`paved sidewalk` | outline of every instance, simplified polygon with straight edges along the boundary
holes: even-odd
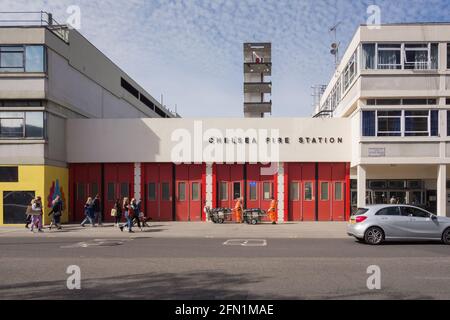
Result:
[[[94,228],[87,226],[84,228],[78,225],[65,225],[61,231],[44,229],[43,233],[33,233],[23,227],[0,227],[0,237],[43,237],[106,238],[125,238],[134,237],[171,238],[209,238],[232,239],[258,239],[277,238],[282,239],[291,238],[331,238],[335,239],[348,237],[346,233],[346,223],[340,222],[305,222],[299,223],[291,222],[279,225],[263,224],[254,226],[245,224],[240,225],[232,224],[217,225],[212,223],[202,222],[179,223],[175,222],[152,222],[149,227],[141,231],[134,227],[135,233],[122,232],[110,224]]]

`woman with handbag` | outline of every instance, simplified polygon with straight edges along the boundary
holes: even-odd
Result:
[[[115,221],[114,226],[116,227],[120,227],[120,223],[122,218],[122,205],[121,207],[120,199],[117,199],[112,210],[111,211],[111,216],[115,218]]]
[[[127,225],[129,234],[130,233],[134,233],[134,231],[132,231],[133,222],[134,214],[133,216],[133,211],[131,208],[129,198],[124,198],[123,202],[122,211],[124,214],[127,221],[126,225]],[[120,225],[120,229],[123,233],[123,229],[125,225],[122,225],[121,227]]]
[[[84,207],[84,210],[86,218],[85,218],[81,224],[82,227],[85,227],[85,224],[89,221],[93,228],[94,226],[95,228],[94,219],[93,200],[91,197],[89,197]]]
[[[31,223],[31,232],[34,232],[35,225],[38,229],[38,232],[43,232],[42,227],[42,219],[43,211],[42,206],[41,197],[36,197],[36,198],[32,204],[31,209],[31,216],[32,214]]]
[[[58,231],[62,229],[60,222],[63,210],[63,203],[60,197],[61,196],[56,196],[56,197],[52,202],[52,210],[50,211],[49,216],[53,214],[51,223],[49,227],[49,230],[51,230],[53,225],[57,227]]]

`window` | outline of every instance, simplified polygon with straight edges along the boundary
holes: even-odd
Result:
[[[241,189],[241,183],[239,182],[234,182],[233,185],[233,193],[234,199],[236,199],[241,198],[242,194]]]
[[[362,63],[363,69],[375,69],[375,52],[376,48],[375,44],[363,44],[362,47]]]
[[[305,182],[304,193],[304,200],[307,201],[312,201],[313,199],[313,183],[311,182]]]
[[[405,136],[429,136],[429,111],[419,111],[415,110],[413,111],[405,111]]]
[[[41,72],[45,72],[46,64],[46,51],[44,46],[38,45],[29,45],[25,46],[19,45],[14,46],[0,46],[0,72],[28,72],[32,73]]]
[[[404,65],[404,69],[424,70],[431,69],[437,69],[438,65],[438,44],[426,44],[405,44],[404,54],[405,60]]]
[[[450,110],[448,110],[447,113],[447,136],[450,136]]]
[[[192,194],[191,196],[193,201],[199,201],[200,199],[200,183],[196,182],[193,182],[192,185]]]
[[[86,191],[86,185],[82,183],[78,183],[77,186],[77,200],[81,201],[85,201],[87,199],[85,189]]]
[[[430,213],[420,209],[412,207],[403,207],[401,208],[402,212],[402,216],[413,217],[425,218],[429,218],[430,217]]]
[[[3,191],[3,224],[22,224],[24,220],[25,215],[27,208],[35,197],[35,191]]]
[[[290,200],[295,201],[301,200],[300,199],[300,191],[299,182],[291,182],[290,187]]]
[[[25,72],[36,73],[40,73],[45,72],[45,61],[46,63],[45,54],[45,50],[43,46],[26,46],[25,49]]]
[[[255,182],[250,182],[249,185],[249,199],[252,201],[254,201],[258,199],[257,194],[257,183]]]
[[[380,210],[375,214],[378,216],[400,216],[400,212],[399,207],[387,207]]]
[[[152,182],[151,182],[149,183],[148,184],[148,200],[151,201],[156,201],[156,183]]]
[[[421,180],[411,180],[407,181],[407,188],[410,189],[421,189],[423,188],[423,184]]]
[[[128,197],[130,196],[129,187],[129,183],[121,183],[120,190],[121,199],[122,198]]]
[[[186,183],[184,182],[179,182],[178,185],[178,200],[181,201],[185,201],[186,199]]]
[[[329,199],[329,183],[327,182],[321,182],[321,201],[328,201]]]
[[[151,109],[154,110],[155,106],[149,99],[142,94],[140,94],[140,101]]]
[[[44,139],[44,131],[45,113],[41,112],[0,112],[0,138],[7,139],[20,139],[27,138]]]
[[[401,44],[378,44],[378,59],[377,63],[378,69],[402,69],[401,54]]]
[[[450,43],[448,43],[447,46],[447,69],[450,69]]]
[[[271,200],[273,197],[273,184],[270,182],[264,182],[263,185],[263,190],[264,200]]]
[[[334,200],[337,201],[342,201],[343,199],[343,183],[341,182],[335,182],[334,195]]]
[[[96,183],[92,183],[91,186],[90,193],[91,191],[91,196],[95,197],[98,193],[99,194],[98,184]]]
[[[366,137],[371,136],[375,136],[376,132],[375,122],[376,112],[374,111],[363,111],[362,114],[362,135]]]
[[[18,169],[18,167],[0,167],[0,182],[19,182]]]
[[[369,181],[368,185],[370,189],[382,189],[387,188],[387,182],[384,180],[373,180]]]
[[[357,71],[356,51],[350,59],[344,70],[343,75],[344,91],[348,88],[353,81],[356,75]]]
[[[404,189],[405,187],[405,181],[403,180],[392,180],[388,181],[388,188],[391,189]]]
[[[378,111],[377,114],[378,136],[401,136],[401,111]]]
[[[226,182],[220,182],[219,189],[220,201],[224,201],[228,200],[228,183]]]
[[[121,78],[121,84],[122,88],[123,88],[132,95],[138,99],[139,99],[139,91],[127,81],[123,78]]]
[[[117,200],[115,198],[116,191],[115,193],[115,184],[113,183],[108,183],[107,186],[107,197],[108,201],[113,201]]]
[[[170,189],[170,184],[167,182],[163,182],[161,186],[161,191],[162,201],[170,201],[171,194]]]

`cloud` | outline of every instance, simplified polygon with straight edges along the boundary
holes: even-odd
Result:
[[[448,0],[357,1],[345,0],[197,0],[148,0],[50,1],[1,0],[1,11],[30,11],[43,9],[54,13],[57,20],[63,21],[67,18],[66,8],[70,5],[80,5],[82,13],[82,33],[101,50],[126,71],[157,99],[164,93],[165,100],[172,109],[176,103],[182,116],[241,116],[243,99],[242,43],[249,41],[269,41],[273,43],[273,107],[275,116],[308,116],[312,113],[310,87],[315,84],[326,84],[332,75],[334,62],[333,58],[329,53],[329,45],[334,39],[328,28],[341,21],[338,37],[344,47],[348,44],[358,25],[365,22],[367,18],[366,10],[369,5],[376,4],[382,8],[382,22],[449,21]]]

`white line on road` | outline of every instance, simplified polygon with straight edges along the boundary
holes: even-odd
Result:
[[[261,239],[230,239],[232,240],[228,240],[222,244],[225,246],[236,246],[255,247],[263,247],[267,246],[267,240]]]

